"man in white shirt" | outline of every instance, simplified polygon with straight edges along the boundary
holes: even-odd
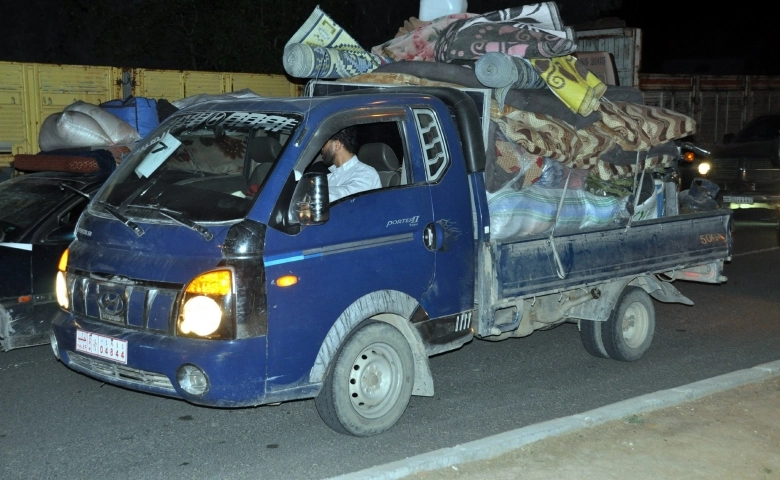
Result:
[[[321,150],[323,162],[329,169],[328,179],[329,199],[331,203],[340,198],[363,191],[381,188],[380,177],[374,168],[359,161],[355,153],[357,148],[356,131],[354,127],[347,127],[336,134],[327,141]]]

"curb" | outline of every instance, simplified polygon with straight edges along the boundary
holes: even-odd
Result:
[[[761,381],[780,375],[780,360],[684,385],[640,396],[601,407],[582,413],[543,422],[452,447],[444,448],[412,457],[331,478],[330,480],[393,480],[417,473],[450,467],[454,465],[491,458],[540,440],[634,415],[677,405],[740,386]]]

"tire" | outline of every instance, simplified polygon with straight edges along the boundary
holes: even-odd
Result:
[[[315,399],[316,408],[323,421],[335,431],[356,436],[371,436],[388,430],[398,421],[408,405],[414,381],[414,360],[409,344],[402,334],[392,326],[384,323],[372,322],[356,330],[342,346],[330,370],[320,393]]]
[[[595,357],[602,358],[610,358],[604,347],[601,335],[602,335],[601,328],[603,322],[584,320],[580,320],[580,333],[582,342],[587,352]]]
[[[609,319],[601,324],[601,336],[605,350],[610,359],[625,361],[634,361],[640,359],[651,345],[655,328],[655,313],[652,299],[643,289],[636,287],[627,287],[621,295]]]

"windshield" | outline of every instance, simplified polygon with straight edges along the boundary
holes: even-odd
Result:
[[[217,112],[212,111],[178,115],[170,118],[121,164],[91,208],[101,208],[115,216],[118,212],[122,217],[170,222],[172,214],[177,221],[184,220],[195,222],[218,222],[241,219],[246,216],[296,126],[300,123],[300,118],[287,114],[223,111]]]
[[[41,177],[25,175],[0,183],[0,241],[11,242],[18,238],[36,223],[55,209],[60,204],[74,195],[73,191],[61,189],[59,185],[62,179]],[[83,188],[83,183],[67,180],[71,185],[77,188]]]
[[[734,143],[740,143],[771,140],[776,139],[780,134],[780,115],[769,116],[757,118],[752,121],[735,136]]]

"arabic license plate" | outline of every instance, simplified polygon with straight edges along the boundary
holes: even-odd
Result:
[[[127,341],[122,340],[78,329],[77,331],[76,350],[96,356],[108,359],[125,364],[127,363]]]
[[[722,201],[732,203],[749,204],[754,204],[753,197],[724,195]]]

